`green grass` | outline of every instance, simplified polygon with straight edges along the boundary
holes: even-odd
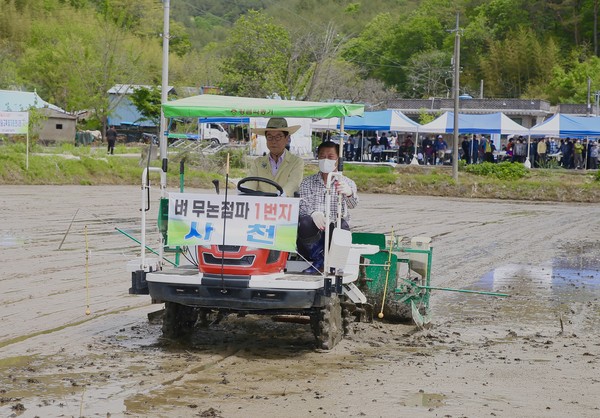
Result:
[[[458,182],[453,179],[451,166],[363,166],[349,163],[344,166],[344,174],[356,182],[359,192],[390,194],[429,195],[451,197],[557,201],[600,202],[600,172],[588,172],[559,169],[543,169],[527,170],[520,164],[505,163],[461,167]],[[62,184],[95,185],[119,184],[140,185],[142,170],[148,160],[141,158],[142,147],[117,146],[114,156],[107,156],[104,147],[62,145],[54,147],[34,146],[29,156],[29,170],[26,169],[25,146],[23,143],[0,145],[0,184]],[[212,181],[216,179],[223,182],[225,177],[227,154],[223,152],[213,156],[204,156],[198,153],[182,152],[169,154],[168,187],[179,188],[179,169],[181,160],[185,160],[185,188],[213,188]],[[251,157],[246,156],[242,150],[234,150],[229,157],[231,178],[240,178],[246,176]],[[314,174],[318,169],[315,164],[306,164],[305,175]],[[157,173],[151,173],[151,180],[156,183],[158,179]],[[153,160],[150,165],[158,167],[161,162]]]
[[[395,184],[398,177],[398,174],[394,171],[392,167],[382,166],[363,166],[346,164],[344,167],[344,173],[356,183],[358,190],[371,190],[375,192],[386,189],[386,188]]]
[[[468,173],[489,177],[497,178],[503,180],[514,180],[523,178],[529,174],[529,170],[525,168],[523,164],[519,163],[504,162],[495,164],[496,163],[484,162],[485,163],[469,165],[465,167],[465,171]]]

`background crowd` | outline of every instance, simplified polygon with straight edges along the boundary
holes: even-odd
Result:
[[[526,136],[514,136],[507,138],[505,143],[498,148],[494,140],[488,135],[473,135],[460,135],[459,157],[467,164],[476,164],[484,162],[501,162],[506,161],[524,163],[529,159],[531,167],[546,168],[559,166],[568,169],[598,169],[598,140],[583,138],[532,138],[528,141]],[[348,161],[390,162],[404,164],[409,164],[415,159],[421,165],[446,165],[452,163],[452,150],[442,135],[422,136],[416,148],[412,133],[401,136],[384,132],[379,136],[375,135],[364,137],[349,135],[344,141],[344,158]]]

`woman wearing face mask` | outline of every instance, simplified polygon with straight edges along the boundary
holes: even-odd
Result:
[[[329,140],[319,145],[318,150],[319,173],[307,177],[302,180],[300,187],[300,213],[297,245],[298,251],[302,256],[311,261],[312,266],[303,272],[316,274],[322,271],[324,263],[324,247],[326,223],[325,210],[325,199],[327,174],[337,170],[339,155],[339,145]],[[338,199],[342,199],[341,206],[342,214],[341,225],[342,229],[350,230],[348,209],[353,208],[357,205],[358,201],[356,184],[349,178],[344,177],[335,181],[334,187],[335,191],[330,200],[329,233],[331,234],[337,218]]]

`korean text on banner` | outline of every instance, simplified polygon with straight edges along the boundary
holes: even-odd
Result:
[[[279,197],[275,198],[240,195],[229,196],[226,203],[223,196],[183,193],[169,193],[169,202],[168,231],[167,245],[172,246],[207,245],[238,245],[286,251],[295,251],[299,210],[299,199]],[[225,232],[225,240],[222,239]]]
[[[20,134],[24,135],[28,134],[28,119],[29,115],[28,112],[0,112],[0,133],[5,134]]]

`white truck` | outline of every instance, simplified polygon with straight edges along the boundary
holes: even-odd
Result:
[[[230,142],[229,135],[228,133],[222,125],[218,123],[198,123],[198,139],[210,141],[216,144],[226,144]]]

